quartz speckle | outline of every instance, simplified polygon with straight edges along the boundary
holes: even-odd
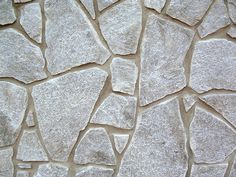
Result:
[[[1,0],[0,3],[0,25],[5,25],[14,23],[16,20],[16,18],[13,6],[12,5],[12,0]]]
[[[191,173],[191,177],[224,177],[228,166],[228,164],[218,164],[214,165],[193,165],[192,168]]]
[[[9,148],[1,150],[0,151],[0,177],[13,177],[14,170],[14,166],[12,160],[13,154],[13,150],[10,146]]]
[[[161,11],[164,6],[166,2],[166,0],[145,0],[144,3],[145,6],[149,8],[155,9],[157,12],[161,13]]]
[[[112,177],[112,175],[114,172],[114,170],[112,169],[101,167],[96,167],[90,166],[88,167],[84,167],[78,170],[77,174],[76,172],[76,177]]]
[[[129,135],[121,134],[114,134],[113,136],[116,150],[120,153],[122,153],[125,148],[127,144],[129,139]]]
[[[66,166],[54,163],[51,163],[47,164],[43,164],[39,165],[39,167],[36,173],[35,173],[34,177],[68,177],[68,172],[69,170],[67,166],[66,168]]]

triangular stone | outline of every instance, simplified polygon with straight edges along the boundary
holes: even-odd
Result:
[[[183,97],[183,101],[186,113],[187,112],[188,112],[195,103],[197,99],[197,96],[194,94],[185,94]]]
[[[129,139],[129,135],[119,134],[114,134],[113,136],[115,145],[117,152],[122,153],[125,148],[127,144]]]
[[[94,4],[94,0],[81,0],[82,3],[85,7],[93,19],[95,19],[95,13]]]

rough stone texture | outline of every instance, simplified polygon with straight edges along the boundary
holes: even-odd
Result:
[[[130,144],[123,157],[118,175],[118,177],[130,176],[134,177],[138,176],[161,177],[174,177],[172,176],[184,177],[187,170],[187,154],[185,146],[186,140],[184,129],[179,110],[179,105],[178,101],[175,97],[174,99],[166,101],[160,104],[151,107],[142,112],[138,118],[138,122],[133,136]]]
[[[235,38],[236,38],[236,27],[231,27],[227,33],[230,37]]]
[[[120,58],[114,58],[110,66],[112,79],[112,90],[114,91],[126,93],[132,95],[134,95],[135,88],[136,82],[138,75],[138,69],[134,61]]]
[[[13,150],[10,146],[9,148],[1,150],[0,151],[0,177],[13,177],[14,170],[14,166],[12,160],[13,154]]]
[[[231,19],[233,22],[234,23],[236,24],[236,1],[234,0],[227,0],[228,2],[229,15]]]
[[[29,163],[18,163],[17,167],[18,165],[18,168],[23,169],[28,169],[32,168],[31,164]]]
[[[11,29],[5,29],[0,31],[0,77],[12,77],[18,80],[28,84],[34,81],[43,79],[47,77],[45,72],[43,70],[45,63],[42,53],[40,49],[40,48],[33,44],[29,41],[20,33],[15,30],[10,28]]]
[[[107,72],[97,68],[93,68],[77,72],[70,73],[60,77],[48,81],[33,87],[32,94],[36,111],[36,115],[38,120],[39,127],[44,143],[52,159],[60,161],[66,161],[76,141],[80,131],[84,129],[88,122],[93,109],[96,102],[103,87],[107,77]]]
[[[112,177],[112,175],[114,172],[114,170],[112,169],[100,167],[94,167],[90,166],[88,167],[84,167],[80,169],[79,170],[76,174],[76,177]]]
[[[102,34],[107,42],[110,48],[114,54],[119,54],[124,55],[131,54],[135,54],[137,50],[138,44],[139,39],[142,27],[142,11],[141,7],[140,0],[125,0],[125,1],[117,5],[103,13],[99,18],[99,24]]]
[[[191,173],[191,177],[224,177],[228,166],[228,164],[220,164],[216,165],[193,165],[192,168]]]
[[[233,169],[231,169],[229,177],[235,177],[236,175],[236,157],[233,163],[232,168]]]
[[[92,128],[94,129],[89,129],[81,140],[76,148],[75,152],[74,161],[77,164],[99,164],[110,165],[114,165],[116,164],[116,160],[109,137],[105,129],[103,128]]]
[[[0,25],[4,25],[14,23],[16,19],[16,18],[13,6],[12,5],[12,0],[1,0],[0,3]]]
[[[26,89],[11,83],[3,81],[0,81],[0,147],[6,146],[14,144],[19,134],[21,128],[21,124],[23,120],[25,112],[27,105],[28,98]]]
[[[235,80],[236,76],[236,69],[235,71],[236,65],[235,59],[236,53],[236,43],[232,42],[225,39],[209,39],[211,40],[201,41],[196,43],[192,59],[190,78],[190,82],[189,85],[196,91],[200,93],[213,89],[221,89],[236,90],[236,84]]]
[[[45,0],[45,14],[47,19],[46,24],[46,32],[45,37],[47,46],[45,55],[48,63],[48,69],[50,73],[54,75],[63,72],[72,68],[78,66],[85,64],[90,63],[104,64],[110,56],[109,52],[103,45],[99,39],[98,35],[84,13],[76,3],[75,0]]]
[[[157,12],[161,13],[161,11],[164,6],[166,2],[166,0],[145,0],[144,3],[144,4],[147,8],[151,8],[156,10]]]
[[[82,3],[85,7],[93,19],[97,18],[95,16],[94,1],[95,0],[81,0]]]
[[[34,117],[33,119],[33,114],[30,110],[26,118],[26,123],[28,127],[32,127],[35,126]]]
[[[30,177],[30,175],[28,171],[17,171],[16,176],[17,177]]]
[[[212,2],[212,0],[205,0],[201,1],[197,0],[171,0],[168,8],[166,13],[170,16],[183,22],[191,26],[193,26],[196,24],[200,21],[207,11]]]
[[[167,20],[160,18],[155,15],[149,15],[144,33],[143,40],[141,46],[141,61],[140,88],[140,102],[141,106],[143,106],[162,98],[169,94],[171,94],[180,90],[186,86],[186,81],[183,64],[185,56],[189,48],[194,35],[194,32],[188,29]]]
[[[196,108],[193,119],[190,126],[190,145],[195,157],[195,162],[200,163],[215,163],[224,161],[227,157],[229,155],[233,152],[236,147],[236,133],[228,126],[224,122],[220,120],[214,115],[199,107]]]
[[[22,3],[31,2],[33,0],[14,0],[14,3]]]
[[[44,150],[42,145],[36,132],[36,130],[26,130],[28,131],[24,131],[22,137],[21,137],[17,152],[17,156],[15,157],[19,160],[26,161],[48,161],[48,158],[46,153]]]
[[[125,148],[127,144],[129,139],[129,135],[127,134],[128,135],[120,134],[115,134],[113,135],[115,147],[118,153],[122,153]]]
[[[99,11],[101,11],[106,8],[113,4],[114,3],[120,0],[97,0],[98,7]]]
[[[183,97],[183,101],[186,113],[187,112],[190,110],[197,100],[197,96],[194,94],[185,94]]]
[[[21,12],[20,23],[26,32],[29,36],[31,38],[37,42],[40,43],[42,42],[42,19],[41,8],[39,3],[30,3],[32,4],[27,4],[21,8]]]
[[[36,173],[35,173],[34,177],[68,177],[68,172],[69,170],[67,166],[66,168],[66,166],[54,163],[51,163],[47,164],[43,164],[39,165],[39,167]]]
[[[135,97],[129,96],[123,96],[112,93],[103,101],[103,102],[96,111],[91,120],[92,123],[105,124],[113,126],[119,128],[129,129],[133,128],[135,121],[136,110],[137,100]]]

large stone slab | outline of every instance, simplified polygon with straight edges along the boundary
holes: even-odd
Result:
[[[1,0],[0,3],[0,25],[4,25],[14,23],[16,19],[16,18],[13,6],[12,5],[12,0]]]
[[[81,2],[85,7],[93,19],[95,19],[95,13],[94,4],[94,0],[81,0]]]
[[[46,31],[45,35],[46,41],[47,46],[45,55],[48,62],[48,71],[54,75],[65,71],[77,66],[90,63],[104,64],[110,56],[109,52],[104,46],[101,42],[98,35],[94,29],[91,23],[82,10],[74,0],[45,0],[45,14],[47,19],[46,24]]]
[[[88,166],[89,167],[84,167],[78,170],[76,174],[76,177],[112,177],[112,175],[114,172],[114,170],[112,169],[102,167],[98,167]]]
[[[229,10],[229,15],[231,19],[233,22],[234,23],[236,24],[236,1],[234,0],[228,0],[228,10],[229,8],[228,12]]]
[[[53,160],[62,161],[66,161],[76,141],[80,131],[84,129],[88,122],[93,109],[96,102],[103,87],[107,77],[107,72],[97,68],[89,69],[77,72],[70,73],[65,75],[48,81],[33,87],[32,94],[37,116],[39,128],[45,145],[50,155]]]
[[[34,175],[34,177],[68,177],[68,171],[69,171],[68,167],[65,166],[60,164],[54,163],[49,163],[47,164],[43,164],[39,165],[37,172]]]
[[[145,29],[144,34],[143,40],[141,46],[141,61],[140,88],[140,102],[141,106],[143,106],[162,98],[169,94],[175,93],[180,90],[186,86],[186,80],[184,72],[184,59],[191,44],[194,34],[194,32],[177,24],[161,18],[155,15],[149,15]]]
[[[0,151],[0,177],[13,177],[14,171],[14,166],[12,160],[13,154],[13,150],[10,146],[9,148],[1,150]]]
[[[99,11],[101,11],[106,8],[113,4],[114,3],[118,1],[119,0],[97,0],[98,7]]]
[[[166,0],[145,0],[144,3],[144,5],[148,8],[154,9],[158,12],[161,13],[161,11],[164,6],[166,2]]]
[[[179,104],[177,98],[173,98],[175,99],[168,100],[160,104],[151,107],[142,112],[138,118],[138,122],[133,136],[128,148],[125,153],[121,163],[119,172],[117,177],[139,177],[143,176],[156,177],[174,177],[172,176],[180,177],[184,177],[186,173],[187,169],[187,154],[185,145],[186,143],[186,138],[182,121],[179,109]]]
[[[218,164],[214,165],[193,165],[192,168],[191,173],[191,177],[224,177],[228,166],[228,164]]]

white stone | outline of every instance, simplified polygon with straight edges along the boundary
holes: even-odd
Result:
[[[101,167],[94,167],[90,166],[88,167],[84,167],[80,169],[79,170],[76,174],[76,177],[112,177],[112,175],[114,172],[114,170],[112,169]]]
[[[205,14],[210,6],[212,2],[212,0],[200,0],[202,1],[196,0],[171,0],[166,13],[170,16],[183,22],[191,26],[193,26],[199,22]]]
[[[32,127],[36,125],[35,124],[33,116],[33,112],[31,111],[30,110],[26,118],[26,123],[28,127]]]
[[[18,168],[24,169],[28,169],[32,168],[31,164],[29,163],[18,163],[17,167],[18,165]]]
[[[197,100],[197,96],[194,94],[185,94],[183,97],[183,101],[186,113],[187,112],[190,110]]]
[[[236,133],[227,125],[223,121],[219,119],[214,115],[199,107],[196,107],[194,115],[193,120],[190,125],[190,145],[194,155],[195,162],[200,163],[216,163],[224,161],[227,157],[229,155],[235,150],[236,146]]]
[[[236,53],[236,43],[229,41],[225,39],[209,39],[211,40],[201,41],[196,43],[195,48],[193,54],[191,67],[190,80],[189,86],[196,91],[200,93],[213,89],[217,89],[236,90],[236,84],[235,80],[236,76],[236,69],[235,71],[236,65],[235,59]]]
[[[112,79],[112,90],[114,91],[126,93],[132,95],[134,95],[135,87],[138,75],[138,69],[134,61],[120,58],[114,58],[110,66]]]
[[[102,103],[98,108],[94,114],[91,120],[91,123],[104,124],[110,125],[119,128],[127,129],[131,129],[134,127],[135,121],[136,110],[137,100],[135,97],[131,96],[123,96],[112,93],[102,102]]]
[[[74,158],[74,162],[77,164],[98,164],[111,165],[115,165],[116,163],[116,158],[112,148],[112,144],[111,143],[108,135],[105,129],[103,128],[92,128],[94,129],[89,129],[81,140],[76,148]]]
[[[235,38],[236,38],[236,27],[231,27],[227,33],[230,37]]]
[[[118,1],[119,0],[97,0],[98,7],[99,11],[101,11],[106,8]]]
[[[218,164],[214,165],[193,165],[192,168],[191,173],[191,177],[224,177],[228,166],[228,164]]]
[[[50,73],[54,75],[63,72],[72,68],[78,66],[90,63],[104,64],[110,56],[110,52],[104,46],[101,42],[98,35],[94,29],[91,23],[82,10],[74,0],[45,0],[45,14],[47,19],[46,24],[46,32],[45,36],[47,47],[45,53],[48,64],[48,69]]]
[[[122,153],[125,148],[127,144],[129,139],[129,135],[127,134],[128,135],[122,134],[115,134],[113,135],[115,146],[115,147],[118,153]]]
[[[14,170],[14,166],[12,160],[13,154],[13,150],[10,146],[9,148],[1,150],[0,151],[0,177],[13,177]]]
[[[16,176],[17,177],[29,177],[30,175],[28,171],[17,171]]]
[[[144,5],[148,8],[154,9],[158,12],[161,13],[161,11],[163,8],[166,2],[166,0],[145,0],[144,3]]]
[[[234,0],[228,0],[228,5],[229,15],[231,19],[233,22],[234,23],[236,24],[236,1]]]
[[[23,88],[11,83],[3,81],[0,81],[0,147],[6,146],[14,144],[18,136],[21,129],[21,124],[23,120],[28,101],[27,92],[25,88]]]
[[[22,3],[31,2],[33,0],[14,0],[14,3]]]
[[[141,69],[139,85],[140,101],[140,105],[143,106],[153,102],[166,96],[167,95],[174,93],[182,89],[186,86],[186,80],[185,76],[183,63],[188,50],[191,44],[194,34],[194,32],[177,24],[161,18],[155,15],[149,15],[145,29],[144,34],[143,40],[141,46]]]
[[[20,33],[13,29],[9,28],[0,31],[0,77],[12,77],[27,84],[37,80],[43,79],[47,77],[46,73],[43,70],[45,65],[45,61],[40,48],[29,41]]]
[[[34,105],[36,110],[36,114],[40,131],[46,148],[50,155],[53,160],[62,161],[66,161],[79,135],[79,132],[85,128],[89,120],[91,114],[93,110],[94,106],[105,83],[108,74],[104,71],[97,68],[89,69],[77,72],[69,73],[60,77],[53,79],[33,87],[32,96],[34,101]]]
[[[29,3],[31,4],[27,4],[21,8],[20,24],[21,24],[23,28],[29,36],[31,38],[37,42],[40,43],[42,42],[42,19],[41,8],[39,3]]]
[[[12,24],[13,23],[16,21],[16,18],[13,6],[12,5],[12,0],[1,0],[0,3],[0,25]]]
[[[85,7],[93,19],[95,19],[96,18],[95,13],[94,4],[94,0],[81,0],[81,2]]]
[[[186,138],[184,128],[179,109],[179,104],[177,98],[172,99],[151,107],[142,112],[138,118],[137,126],[131,141],[128,148],[125,153],[121,163],[119,172],[117,176],[120,177],[139,177],[143,176],[154,177],[184,177],[187,171],[187,165]]]
[[[233,169],[231,169],[229,177],[235,177],[236,175],[236,157],[233,163],[232,168]]]
[[[48,161],[48,158],[46,152],[45,152],[37,134],[36,130],[25,130],[20,140],[18,147],[16,159],[24,161]]]
[[[66,166],[54,163],[50,163],[46,164],[43,164],[39,165],[39,167],[37,171],[34,175],[34,177],[68,177],[68,172],[69,170],[67,166],[66,168]]]
[[[142,11],[141,7],[140,0],[125,0],[125,1],[109,9],[102,14],[99,18],[99,24],[102,34],[107,42],[110,48],[114,54],[126,55],[131,54],[135,54],[137,50],[138,44],[139,39],[142,27]]]

